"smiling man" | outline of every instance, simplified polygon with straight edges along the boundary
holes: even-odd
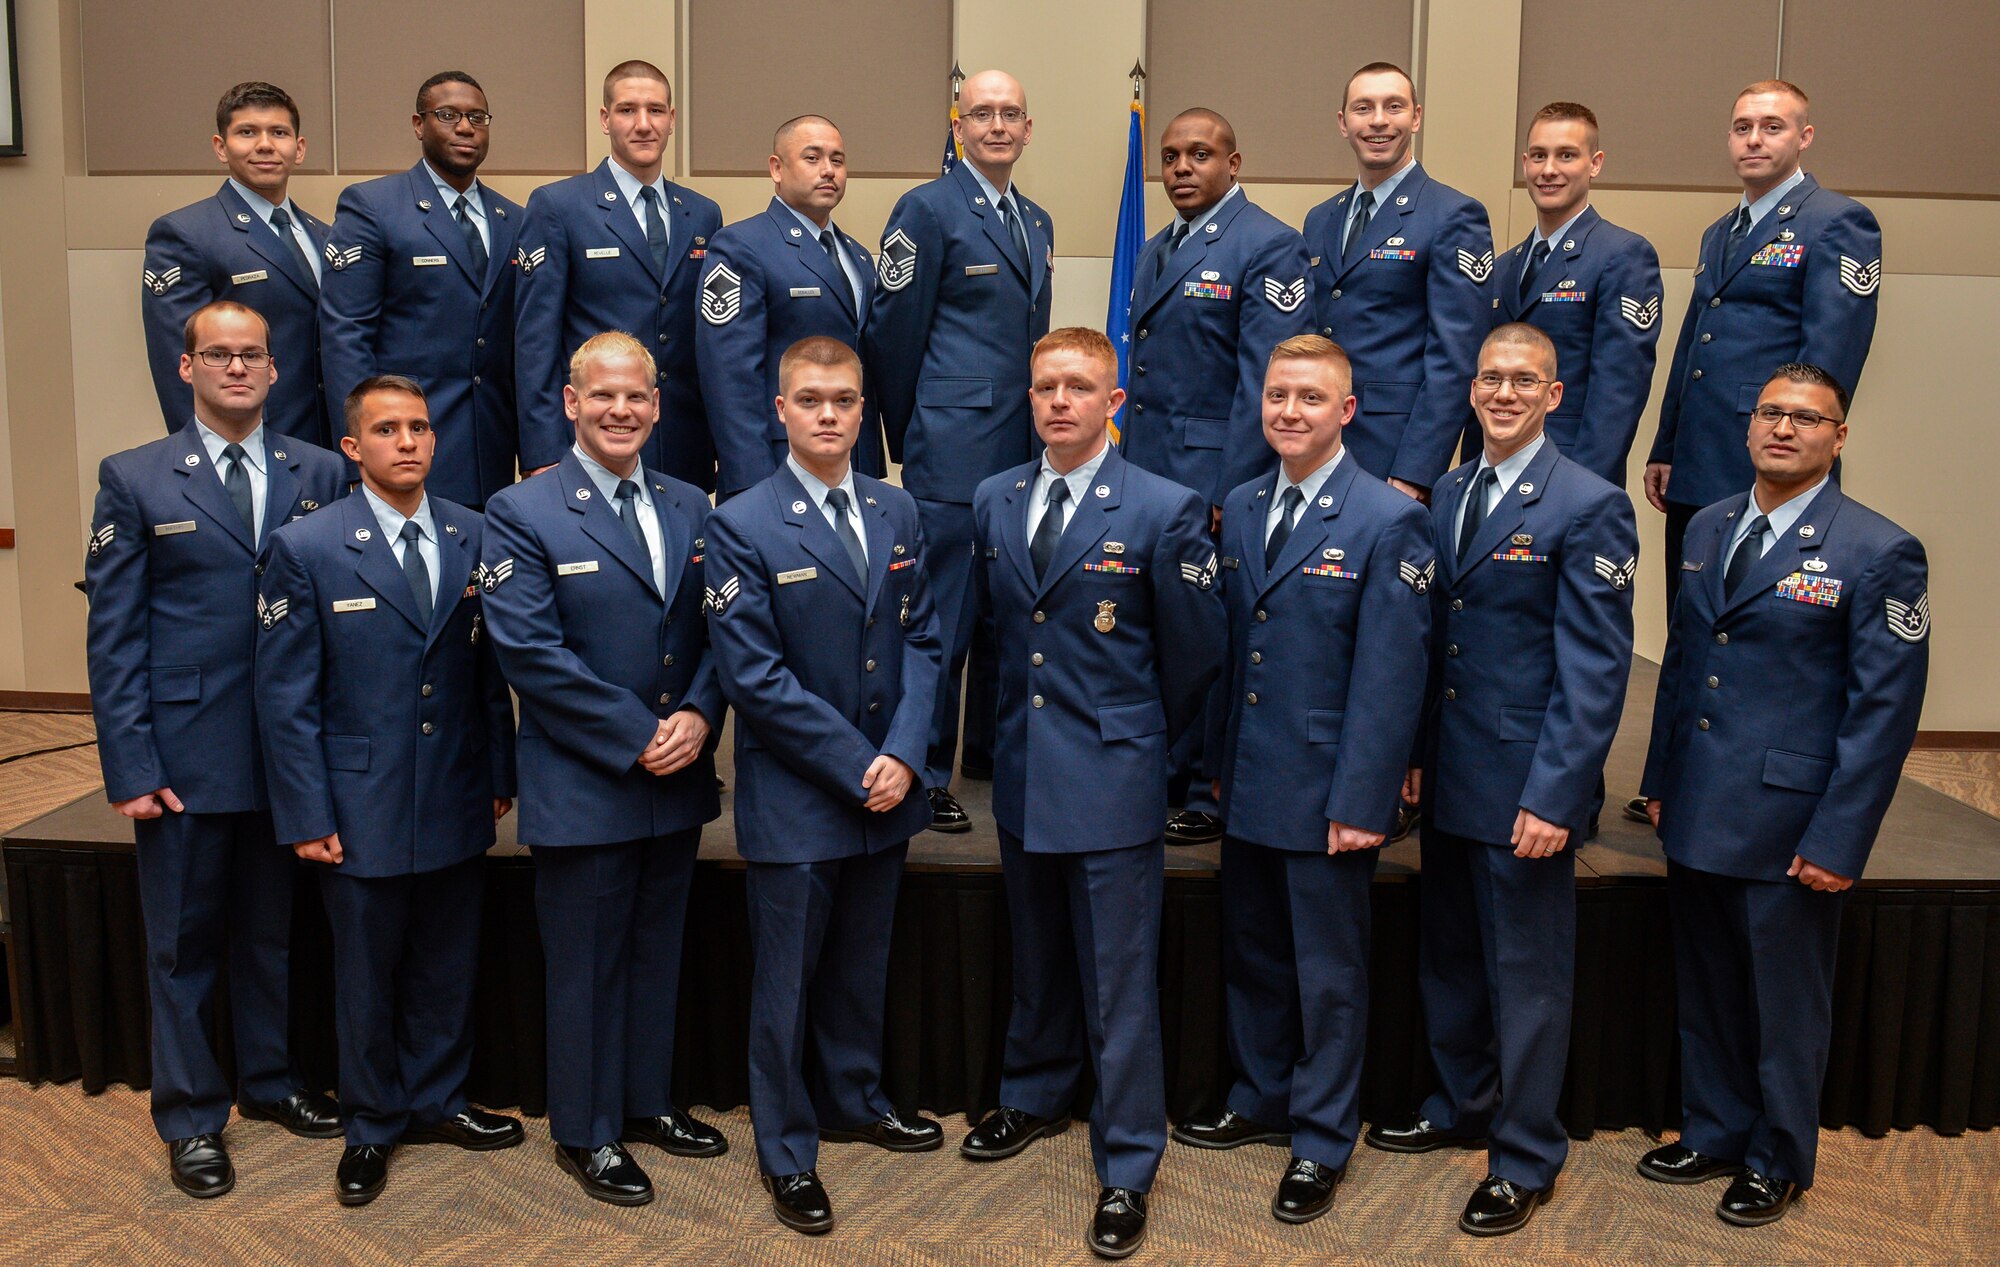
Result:
[[[572,440],[562,404],[570,358],[578,347],[601,330],[631,333],[655,355],[660,412],[643,463],[708,491],[716,486],[710,415],[698,380],[695,342],[704,256],[722,221],[714,201],[662,174],[676,119],[672,89],[664,73],[647,61],[631,60],[613,67],[605,76],[597,125],[609,139],[610,153],[593,171],[542,186],[531,195],[517,251],[519,271],[514,314],[515,374],[521,421],[521,466],[529,474],[559,462]]]
[[[754,955],[750,1032],[750,1101],[760,1171],[779,1221],[804,1234],[824,1233],[834,1225],[833,1205],[817,1173],[819,1142],[865,1142],[893,1152],[930,1151],[943,1143],[939,1123],[897,1111],[880,1084],[890,935],[908,839],[930,823],[919,777],[944,653],[927,580],[929,553],[911,495],[854,470],[850,458],[865,417],[860,360],[849,346],[832,336],[814,336],[791,346],[780,358],[777,413],[789,439],[785,465],[711,515],[708,612],[719,682],[736,715],[736,845],[747,865],[748,916]]]
[[[1488,1172],[1467,1202],[1458,1227],[1477,1237],[1516,1232],[1549,1197],[1567,1154],[1567,1137],[1557,1114],[1569,1036],[1575,943],[1574,846],[1589,838],[1597,780],[1620,718],[1632,650],[1631,585],[1638,554],[1632,508],[1626,494],[1561,454],[1544,429],[1564,393],[1553,343],[1534,326],[1510,322],[1486,336],[1469,393],[1483,433],[1481,454],[1441,479],[1430,511],[1438,577],[1430,587],[1434,628],[1430,697],[1421,770],[1413,769],[1405,796],[1424,800],[1419,983],[1438,1088],[1414,1116],[1373,1125],[1365,1140],[1386,1151],[1411,1153],[1487,1144]]]
[[[1030,458],[1035,442],[1028,397],[1029,351],[1050,326],[1053,252],[1053,218],[1016,188],[1012,173],[1034,134],[1025,91],[1013,75],[989,69],[964,80],[954,134],[965,156],[951,171],[899,198],[885,230],[865,345],[891,459],[903,463],[902,484],[916,497],[931,555],[930,576],[947,654],[924,774],[936,831],[969,832],[972,821],[948,789],[959,738],[961,679],[975,630],[970,611],[972,501],[981,480]],[[968,707],[965,723],[969,768],[975,751],[990,748],[991,719]],[[969,699],[991,700],[990,667],[974,656],[965,692]]]
[[[519,839],[534,851],[536,911],[546,960],[549,1127],[560,1165],[592,1197],[615,1205],[642,1205],[654,1197],[651,1181],[623,1144],[643,1141],[678,1157],[713,1157],[727,1151],[723,1135],[672,1104],[672,1066],[686,906],[702,825],[720,815],[708,738],[723,709],[702,622],[705,493],[641,462],[658,413],[657,367],[646,347],[627,334],[609,332],[587,340],[573,355],[564,404],[576,438],[556,468],[504,490],[489,507],[482,579],[486,619],[508,681],[520,698],[519,779],[522,798]]]
[[[335,224],[326,248],[321,310],[325,380],[330,416],[339,416],[354,385],[371,376],[399,373],[423,384],[436,437],[436,458],[428,485],[434,493],[475,509],[516,477],[517,438],[513,327],[515,242],[523,210],[477,179],[487,154],[494,120],[482,88],[464,71],[446,71],[432,76],[420,86],[410,123],[423,155],[411,170],[348,186],[339,199]]]
[[[476,1152],[512,1147],[524,1139],[520,1121],[471,1106],[464,1093],[472,1059],[472,1007],[480,937],[485,853],[515,793],[513,707],[489,640],[479,636],[481,516],[425,491],[435,445],[421,388],[409,379],[375,378],[359,384],[346,403],[343,451],[361,472],[360,495],[272,534],[259,559],[256,702],[271,788],[276,839],[315,869],[333,933],[341,1108],[347,1144],[336,1170],[336,1198],[342,1205],[366,1205],[385,1188],[390,1157],[398,1143],[446,1142]]]
[[[1486,211],[1478,202],[1432,178],[1412,152],[1424,115],[1408,73],[1390,63],[1372,63],[1356,71],[1346,86],[1338,128],[1354,153],[1356,183],[1309,212],[1303,230],[1310,254],[1313,306],[1319,333],[1341,344],[1352,360],[1358,412],[1345,441],[1362,467],[1414,497],[1426,497],[1432,484],[1451,464],[1467,420],[1463,385],[1473,377],[1479,340],[1491,326],[1492,235]]]
[[[211,300],[232,299],[253,307],[271,325],[270,353],[283,370],[265,404],[272,427],[323,447],[333,446],[321,384],[318,301],[328,225],[298,207],[288,194],[289,177],[307,155],[296,102],[280,88],[259,80],[231,86],[217,104],[213,150],[230,175],[214,196],[159,217],[148,230],[142,274],[141,308],[155,387],[169,432],[183,426],[192,398],[176,369],[186,318]]]
[[[1700,512],[1689,525],[1682,584],[1663,661],[1643,784],[1649,814],[1665,845],[1679,995],[1684,1123],[1680,1139],[1647,1153],[1637,1167],[1647,1178],[1680,1185],[1731,1177],[1715,1214],[1744,1227],[1773,1223],[1813,1181],[1843,895],[1861,875],[1918,726],[1926,686],[1930,621],[1925,551],[1916,538],[1846,495],[1830,475],[1848,434],[1848,394],[1824,367],[1788,363],[1771,372],[1751,413],[1747,444],[1754,486]]]
[[[822,116],[804,114],[779,126],[767,161],[776,192],[764,211],[723,228],[711,241],[701,283],[703,319],[693,329],[702,386],[717,446],[717,488],[725,500],[762,480],[782,465],[788,449],[784,429],[770,405],[780,394],[776,375],[783,352],[804,338],[825,334],[859,350],[877,278],[870,253],[832,221],[847,188],[848,158],[841,130]],[[880,479],[885,473],[878,420],[872,409],[864,415],[852,458],[857,470]]]

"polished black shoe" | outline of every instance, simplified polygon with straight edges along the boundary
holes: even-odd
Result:
[[[1418,809],[1405,803],[1398,803],[1396,822],[1388,835],[1387,843],[1395,843],[1408,837],[1420,821],[1420,813]]]
[[[832,1229],[834,1220],[830,1199],[815,1170],[809,1170],[801,1173],[779,1176],[762,1175],[762,1182],[772,1196],[774,1210],[780,1222],[796,1231],[809,1235],[820,1235]]]
[[[577,1180],[587,1194],[595,1199],[619,1206],[643,1205],[653,1200],[654,1192],[650,1179],[619,1143],[612,1143],[593,1149],[556,1145],[556,1155],[560,1166]]]
[[[1714,1211],[1725,1222],[1744,1227],[1762,1226],[1779,1221],[1800,1191],[1795,1183],[1779,1180],[1745,1168],[1731,1184]]]
[[[294,1135],[304,1138],[333,1138],[344,1134],[337,1103],[327,1095],[299,1090],[279,1101],[263,1104],[238,1103],[238,1114],[244,1119],[275,1122]]]
[[[970,817],[953,795],[946,788],[930,788],[928,792],[931,814],[930,830],[950,834],[969,832],[973,826]]]
[[[1649,827],[1653,824],[1647,811],[1647,798],[1640,796],[1636,796],[1627,801],[1623,807],[1623,813],[1626,819]]]
[[[994,774],[994,770],[991,762],[982,764],[970,761],[962,761],[959,768],[963,777],[977,781],[992,781]]]
[[[719,1157],[728,1151],[728,1141],[720,1131],[681,1110],[670,1108],[666,1113],[651,1117],[626,1119],[620,1139],[624,1143],[642,1142],[651,1144],[674,1156],[689,1158]]]
[[[1090,1248],[1098,1256],[1109,1259],[1122,1259],[1136,1251],[1144,1241],[1148,1214],[1146,1194],[1127,1189],[1111,1187],[1100,1192],[1089,1235]]]
[[[1252,1143],[1266,1143],[1288,1147],[1292,1141],[1290,1133],[1261,1125],[1226,1108],[1218,1115],[1210,1118],[1186,1120],[1172,1127],[1171,1134],[1176,1141],[1195,1147],[1211,1149],[1229,1149]]]
[[[1657,1182],[1679,1185],[1699,1184],[1719,1177],[1732,1177],[1744,1171],[1740,1164],[1709,1156],[1675,1142],[1660,1146],[1646,1153],[1635,1165],[1640,1175]]]
[[[1201,811],[1181,809],[1170,814],[1165,831],[1166,844],[1175,845],[1196,845],[1219,840],[1223,833],[1222,821],[1218,816]]]
[[[1488,1175],[1474,1191],[1459,1220],[1460,1230],[1475,1236],[1499,1236],[1517,1231],[1528,1223],[1536,1207],[1547,1202],[1552,1195],[1553,1187],[1539,1190],[1529,1189],[1494,1175]]]
[[[1369,1146],[1386,1151],[1410,1154],[1424,1153],[1445,1148],[1481,1149],[1487,1145],[1484,1137],[1463,1137],[1447,1134],[1416,1113],[1393,1122],[1375,1124],[1365,1133],[1364,1140]]]
[[[1273,1216],[1284,1223],[1301,1224],[1319,1218],[1332,1208],[1336,1186],[1344,1177],[1345,1167],[1335,1169],[1305,1159],[1293,1158],[1279,1184],[1271,1206]]]
[[[960,1152],[969,1159],[979,1161],[1001,1160],[1016,1155],[1037,1139],[1057,1136],[1069,1129],[1072,1119],[1066,1114],[1053,1117],[1038,1117],[1017,1109],[1003,1106],[993,1110],[966,1135],[960,1146]]]
[[[469,1105],[455,1116],[430,1124],[405,1130],[401,1142],[408,1144],[447,1143],[469,1151],[491,1151],[513,1147],[524,1141],[524,1131],[521,1122],[515,1118],[489,1112]]]
[[[907,1153],[932,1151],[940,1147],[943,1141],[943,1131],[940,1123],[918,1115],[909,1120],[902,1119],[893,1108],[881,1120],[858,1127],[846,1129],[820,1129],[819,1134],[820,1141],[834,1143],[859,1142],[872,1144],[891,1152]]]
[[[336,1194],[338,1202],[344,1206],[357,1206],[369,1204],[381,1193],[386,1185],[389,1159],[393,1146],[376,1144],[346,1146],[336,1170]]]
[[[172,1141],[169,1145],[171,1175],[174,1185],[185,1194],[200,1199],[219,1197],[232,1190],[235,1180],[233,1165],[220,1135],[205,1134]]]

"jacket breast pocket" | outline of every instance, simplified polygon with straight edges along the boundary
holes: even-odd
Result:
[[[1832,760],[1780,750],[1767,750],[1761,780],[1766,785],[1790,789],[1817,795],[1826,792],[1833,768]]]
[[[992,379],[983,377],[931,377],[920,381],[917,388],[917,404],[929,407],[967,408],[985,408],[993,405]]]
[[[1187,417],[1184,427],[1184,444],[1190,448],[1221,450],[1224,446],[1228,427],[1227,419],[1196,417]]]
[[[323,750],[328,768],[332,770],[353,771],[367,771],[370,766],[371,740],[366,736],[339,735],[329,734],[323,738]]]
[[[1533,743],[1539,740],[1545,715],[1545,709],[1504,706],[1500,709],[1499,737],[1502,742],[1522,742]]]
[[[1340,742],[1344,723],[1344,710],[1312,709],[1307,712],[1307,740],[1313,744],[1336,744]]]
[[[1417,383],[1393,382],[1369,382],[1362,385],[1359,395],[1359,411],[1363,413],[1386,414],[1408,414],[1413,409],[1419,387]]]
[[[1157,700],[1148,700],[1129,704],[1101,706],[1098,711],[1101,739],[1106,742],[1134,739],[1164,732],[1166,725],[1163,704]]]
[[[177,667],[155,668],[150,671],[150,692],[154,702],[190,702],[200,700],[200,666]]]

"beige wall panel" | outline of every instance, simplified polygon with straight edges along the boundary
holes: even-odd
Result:
[[[1620,155],[1615,168],[1607,167],[1605,182],[1632,186],[1706,189],[1734,187],[1735,181],[1726,156],[1726,132],[1732,99],[1744,84],[1770,77],[1776,65],[1779,0],[1681,0],[1669,5],[1650,0],[1522,0],[1515,138],[1517,154],[1531,114],[1552,99],[1580,101],[1598,114],[1607,152]],[[1874,81],[1870,70],[1850,63],[1848,73],[1862,83]]]
[[[1515,145],[1505,112],[1494,105],[1511,99],[1517,90],[1518,42],[1522,34],[1518,0],[1430,0],[1422,87],[1424,98],[1421,158],[1428,173],[1487,205],[1496,239],[1509,241],[1505,202],[1517,169]]]
[[[85,538],[96,496],[98,464],[108,455],[159,438],[164,432],[147,360],[142,318],[131,281],[142,266],[143,250],[69,251],[70,319],[72,346],[77,350],[69,387],[76,407],[75,452],[78,517],[73,527],[80,542]]]
[[[82,90],[89,171],[105,174],[195,172],[223,174],[210,145],[217,99],[230,85],[253,78],[277,84],[299,103],[309,171],[330,172],[333,158],[331,48],[327,0],[293,0],[256,9],[253,28],[240,27],[249,12],[230,9],[205,10],[141,0],[80,0]]]
[[[1782,46],[1782,75],[1808,92],[1816,136],[1808,155],[1809,165],[1823,182],[1847,191],[2000,198],[2000,147],[1991,143],[1990,126],[2000,115],[2000,76],[1994,75],[1994,54],[2000,50],[2000,5],[1990,0],[1921,0],[1913,4],[1886,4],[1878,0],[1786,0]],[[1912,130],[1910,110],[1889,105],[1885,98],[1896,89],[1921,85],[1921,114],[1926,120],[1979,122],[1978,139],[1969,144],[1930,144],[1927,128]]]
[[[18,572],[14,551],[0,551],[0,690],[24,690],[25,672],[20,622],[21,610]],[[0,391],[0,526],[16,525],[11,452],[11,420],[5,391]],[[8,371],[4,339],[0,339],[0,383],[7,381]],[[4,278],[0,278],[0,328],[4,328],[5,301]]]
[[[1199,106],[1215,109],[1232,121],[1244,159],[1245,181],[1331,182],[1351,170],[1350,154],[1333,125],[1347,75],[1356,67],[1378,60],[1409,66],[1413,44],[1412,0],[1262,0],[1221,10],[1210,0],[1152,0],[1147,16],[1146,63],[1150,107],[1148,166],[1157,174],[1159,136],[1169,120],[1181,110]]]
[[[797,0],[687,0],[687,140],[691,175],[743,176],[765,172],[772,131],[785,119],[804,113],[824,114],[844,130],[851,170],[861,173],[910,176],[935,172],[942,155],[952,60],[952,0],[845,0],[802,7]],[[840,67],[866,68],[861,74],[810,73]]]
[[[570,174],[584,167],[585,144],[576,124],[575,105],[583,90],[584,0],[487,0],[472,12],[453,4],[414,5],[405,0],[339,0],[334,13],[335,85],[339,153],[336,168],[346,174],[376,174],[404,170],[421,154],[409,125],[418,86],[434,72],[459,69],[481,82],[495,118],[488,164],[493,172]]]
[[[584,71],[581,84],[579,125],[585,132],[586,148],[584,168],[593,167],[609,154],[609,144],[597,121],[597,112],[602,102],[602,77],[613,67],[626,60],[646,60],[663,69],[676,81],[680,78],[679,55],[683,17],[682,6],[672,0],[587,0],[583,7],[583,43]],[[668,177],[676,178],[685,168],[683,161],[679,135],[669,149],[665,166]],[[682,99],[677,81],[675,101]]]

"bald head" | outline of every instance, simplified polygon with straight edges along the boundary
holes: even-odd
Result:
[[[790,119],[779,126],[774,136],[773,151],[781,157],[787,154],[789,146],[794,145],[802,131],[817,132],[819,128],[829,129],[837,138],[839,129],[828,119],[818,114],[805,114]]]
[[[961,111],[972,103],[995,97],[1022,109],[1026,108],[1025,90],[1015,77],[999,69],[987,69],[975,73],[964,80],[960,90]]]
[[[781,124],[774,137],[774,152],[768,160],[777,198],[824,229],[833,211],[843,199],[847,175],[844,143],[837,127],[821,115],[802,115]]]
[[[1032,120],[1028,115],[1025,91],[1017,79],[1001,70],[983,70],[962,81],[958,102],[958,119],[953,123],[954,135],[965,157],[993,185],[1004,192],[1011,181],[1012,170],[1032,136]]]
[[[1214,129],[1213,134],[1223,153],[1234,153],[1237,149],[1237,142],[1233,127],[1226,118],[1216,111],[1205,107],[1195,107],[1183,111],[1170,121],[1169,129],[1185,120],[1203,123]]]

